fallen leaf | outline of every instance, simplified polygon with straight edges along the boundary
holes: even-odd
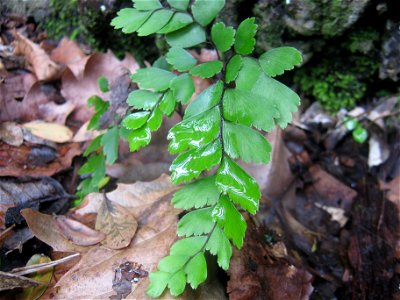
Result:
[[[5,122],[0,124],[0,140],[12,146],[19,146],[23,143],[24,139],[23,132],[21,128],[16,123],[12,122]]]
[[[112,249],[120,249],[125,247],[129,245],[132,239],[136,232],[138,224],[134,216],[122,206],[112,202],[106,196],[103,200],[98,212],[95,229],[100,231],[106,235],[106,239],[101,243],[105,246]]]
[[[0,111],[0,121],[11,121],[26,122],[34,120],[43,120],[49,122],[55,122],[60,124],[64,124],[67,117],[75,107],[73,103],[65,102],[57,88],[53,85],[49,83],[38,82],[34,75],[27,73],[25,74],[8,76],[0,86],[0,104],[2,108]],[[61,102],[63,104],[56,104]]]
[[[19,147],[14,147],[0,142],[0,176],[31,176],[35,177],[42,176],[51,176],[70,167],[74,157],[81,154],[82,150],[79,144],[75,143],[69,143],[58,146],[56,150],[52,148],[43,146],[29,146],[24,144]]]
[[[38,79],[35,76],[29,73],[23,73],[18,75],[10,74],[4,79],[0,85],[0,103],[1,107],[0,112],[0,122],[9,121],[18,121],[22,120],[24,115],[29,112],[32,113],[32,108],[35,111],[34,107],[22,105],[23,100],[25,96]]]
[[[62,67],[51,60],[48,54],[38,45],[34,43],[28,39],[18,32],[14,31],[13,33],[15,38],[15,44],[14,55],[23,55],[27,60],[32,67],[33,72],[40,81],[47,81],[57,79],[60,77],[62,71]]]
[[[53,268],[48,269],[40,271],[28,275],[28,277],[36,281],[42,282],[48,285],[41,285],[33,287],[26,288],[19,294],[16,297],[17,300],[22,300],[26,299],[33,300],[38,299],[45,291],[52,278],[53,274]],[[34,254],[28,261],[26,265],[31,266],[52,261],[50,258],[46,256],[38,254]]]
[[[140,67],[132,57],[127,55],[125,59],[121,61],[117,59],[111,51],[104,54],[95,53],[90,56],[86,62],[82,78],[76,76],[71,70],[67,69],[63,74],[61,80],[62,84],[61,93],[68,102],[74,104],[76,108],[71,119],[84,123],[90,119],[92,115],[92,109],[87,106],[87,100],[94,95],[98,95],[104,98],[104,93],[101,92],[97,81],[100,76],[104,76],[111,82],[128,71],[132,73]]]
[[[26,288],[38,285],[40,283],[36,281],[26,277],[0,271],[0,291],[7,290],[9,290],[17,288]]]
[[[22,252],[22,248],[25,243],[26,242],[34,237],[34,236],[29,228],[22,228],[24,229],[19,229],[14,232],[11,236],[4,240],[4,247],[9,250],[11,251],[15,250],[19,250],[20,254]]]
[[[380,184],[380,188],[386,192],[386,197],[391,201],[398,206],[399,210],[399,217],[400,215],[400,176],[397,176],[389,182],[387,183],[381,181]]]
[[[239,251],[234,249],[230,267],[228,272],[230,279],[228,282],[227,291],[231,300],[242,300],[263,299],[284,300],[291,299],[308,300],[313,290],[312,284],[313,276],[306,271],[295,267],[291,265],[283,259],[278,257],[274,257],[273,253],[264,241],[264,230],[256,227],[254,223],[250,220],[243,248]]]
[[[282,130],[277,127],[268,134],[267,138],[272,146],[271,160],[269,164],[265,165],[247,163],[243,164],[244,168],[257,180],[263,195],[269,198],[275,199],[282,195],[286,190],[289,184],[294,178],[290,169],[289,162],[290,153],[284,143],[282,136]]]
[[[368,165],[370,167],[379,166],[387,160],[390,154],[389,146],[385,140],[380,136],[376,134],[372,133],[369,139],[369,144]]]
[[[34,121],[21,125],[25,128],[29,129],[33,135],[37,136],[46,140],[52,141],[58,143],[65,143],[71,140],[73,136],[73,132],[66,126],[54,123],[50,123],[39,121]]]
[[[63,99],[58,88],[53,86],[53,85],[40,82],[36,82],[28,91],[22,101],[23,102],[18,103],[18,111],[15,116],[21,121],[28,121],[39,120],[61,124],[65,124],[67,118],[75,108],[74,104]]]
[[[159,260],[168,253],[170,246],[176,238],[176,223],[179,210],[173,208],[170,202],[171,194],[177,188],[170,183],[169,176],[164,175],[152,182],[139,182],[129,185],[119,184],[115,191],[106,194],[113,204],[117,203],[122,206],[138,220],[138,229],[132,241],[127,247],[117,250],[109,249],[103,246],[93,248],[83,255],[81,260],[58,281],[55,287],[47,291],[45,296],[50,294],[54,295],[54,299],[60,299],[107,298],[115,294],[112,288],[115,271],[115,267],[126,261],[136,262],[142,265],[142,270],[150,273],[156,266]],[[105,196],[101,194],[90,194],[85,199],[84,203],[73,212],[75,217],[98,211]],[[132,285],[132,292],[128,297],[143,299],[147,297],[144,292],[148,284],[148,278],[140,278],[138,283]]]
[[[106,236],[104,233],[94,230],[83,224],[75,220],[68,218],[64,216],[55,216],[55,223],[58,227],[59,231],[64,237],[72,242],[77,245],[84,246],[89,246],[97,244],[104,240]]]
[[[90,121],[88,121],[82,125],[75,134],[72,140],[74,142],[81,143],[79,142],[84,142],[92,140],[102,133],[101,131],[95,130],[88,130],[87,127]]]
[[[22,208],[33,207],[38,208],[41,203],[52,201],[60,200],[71,197],[65,191],[59,182],[50,177],[34,178],[9,178],[0,178],[0,211],[5,211],[6,223],[9,224],[19,224],[22,219],[19,212]]]
[[[91,56],[86,56],[76,42],[70,40],[65,36],[60,42],[57,47],[51,52],[50,57],[53,61],[59,64],[67,66],[71,71],[77,78],[81,78],[86,64],[87,59]]]
[[[53,216],[41,213],[31,209],[21,209],[21,214],[25,219],[29,227],[33,233],[38,239],[51,246],[55,251],[72,252],[83,252],[88,250],[88,248],[73,243],[69,238],[70,237],[69,233],[65,231],[65,228],[60,228],[57,221]],[[83,232],[81,238],[86,237]],[[88,238],[92,238],[89,234]]]

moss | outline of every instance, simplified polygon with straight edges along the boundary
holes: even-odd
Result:
[[[378,69],[379,65],[376,61],[368,57],[358,56],[353,56],[346,60],[339,60],[334,62],[330,60],[325,59],[320,63],[311,67],[305,67],[297,72],[294,78],[295,81],[300,87],[303,92],[310,95],[320,102],[325,109],[333,113],[336,112],[342,108],[351,109],[364,97],[367,91],[368,84]]]
[[[62,1],[58,0],[50,0],[49,4],[51,8],[51,12],[43,24],[43,26],[50,38],[59,39],[65,36],[71,36],[75,31],[79,29],[79,17],[77,13],[78,9],[78,4],[77,0],[66,0]]]
[[[344,45],[351,53],[355,53],[368,54],[374,51],[377,43],[379,40],[379,32],[372,28],[363,28],[358,30],[357,30],[350,33],[346,42]]]

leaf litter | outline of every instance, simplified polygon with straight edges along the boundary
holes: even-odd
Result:
[[[400,256],[399,219],[399,174],[392,165],[398,165],[398,137],[386,121],[396,107],[397,95],[379,102],[375,107],[359,108],[349,114],[364,122],[368,119],[373,125],[368,128],[373,134],[368,146],[355,144],[342,124],[343,118],[335,119],[315,105],[284,132],[277,131],[268,135],[274,150],[271,164],[267,166],[245,164],[245,168],[258,180],[263,191],[260,214],[255,217],[246,216],[251,224],[242,251],[235,251],[228,279],[222,283],[215,270],[209,272],[210,281],[196,291],[188,290],[182,298],[211,299],[226,299],[226,291],[231,299],[307,299],[314,297],[331,298],[341,296],[345,286],[365,291],[372,287],[380,295],[390,296],[393,290],[384,290],[385,283],[392,287],[399,275],[393,272],[393,262]],[[166,171],[171,159],[161,138],[171,126],[167,125],[156,136],[151,146],[130,156],[122,145],[122,161],[106,171],[118,179],[117,188],[112,192],[88,195],[81,205],[65,214],[66,210],[46,206],[53,192],[44,188],[42,196],[37,195],[20,203],[12,202],[2,203],[0,229],[5,230],[5,214],[10,208],[25,215],[29,228],[15,228],[16,219],[10,219],[13,227],[7,227],[11,238],[0,239],[10,250],[26,248],[34,236],[52,247],[51,257],[68,257],[68,253],[79,253],[81,258],[55,268],[56,283],[47,289],[43,298],[97,298],[128,299],[146,298],[147,276],[155,267],[158,260],[165,255],[175,239],[175,228],[180,212],[169,204],[171,193],[177,188],[170,184],[168,176],[157,177]],[[42,176],[54,176],[59,180],[70,180],[76,184],[77,163],[72,160],[82,152],[80,143],[94,138],[83,127],[93,112],[86,105],[87,97],[96,94],[110,100],[112,114],[124,114],[126,106],[123,100],[134,87],[127,75],[139,67],[131,55],[119,62],[111,52],[86,55],[75,42],[64,39],[55,47],[31,41],[16,32],[18,58],[9,55],[1,70],[4,81],[0,86],[1,122],[0,137],[0,176],[35,176],[22,182],[6,182],[29,190],[33,184],[40,188]],[[65,139],[51,138],[40,130],[36,137],[19,124],[38,120],[63,126],[75,134],[80,127],[83,132],[70,143],[70,132]],[[29,279],[4,273],[11,287],[36,284]],[[96,82],[101,75],[110,81],[111,92],[102,93]],[[204,50],[197,56],[200,61],[215,60],[215,53]],[[196,91],[204,89],[210,82],[196,78]],[[373,257],[361,250],[370,246]],[[11,67],[26,68],[17,74]],[[174,116],[170,124],[176,123],[181,117]],[[382,275],[377,269],[390,270]],[[370,273],[379,274],[371,279]],[[45,62],[42,68],[37,61]],[[105,116],[103,124],[111,117]],[[150,182],[138,182],[144,178]],[[167,294],[161,298],[170,299]]]

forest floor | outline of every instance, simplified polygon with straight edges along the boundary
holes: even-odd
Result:
[[[167,120],[148,147],[136,153],[129,153],[128,146],[121,143],[120,158],[116,164],[107,167],[107,174],[112,178],[103,194],[91,193],[79,205],[72,207],[80,177],[77,171],[84,162],[82,154],[88,144],[99,132],[86,130],[93,112],[86,104],[91,95],[100,95],[117,106],[134,87],[127,75],[140,67],[130,54],[120,61],[111,53],[93,53],[86,47],[66,38],[57,43],[50,40],[22,15],[1,19],[0,62],[0,297],[24,299],[78,299],[82,298],[143,299],[148,282],[146,272],[133,282],[132,271],[150,271],[168,251],[175,238],[175,228],[181,212],[170,205],[170,198],[177,188],[169,182],[168,168],[173,159],[167,152],[166,132],[181,118],[178,114]],[[227,274],[211,263],[206,283],[195,291],[188,289],[180,299],[400,299],[400,145],[399,96],[389,96],[378,99],[372,104],[356,107],[351,112],[341,112],[334,116],[324,111],[318,103],[304,105],[287,129],[274,131],[266,135],[273,147],[272,162],[266,166],[242,164],[257,180],[264,193],[257,216],[244,215],[249,223],[243,250],[234,252],[230,269]],[[366,128],[367,138],[362,144],[358,133],[345,118],[356,120]],[[102,93],[97,83],[100,76],[105,76],[110,83],[110,92]],[[203,61],[209,60],[216,54],[204,49],[196,56]],[[197,93],[207,87],[211,82],[196,79]]]

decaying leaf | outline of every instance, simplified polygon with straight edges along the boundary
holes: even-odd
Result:
[[[66,126],[54,123],[49,123],[41,121],[34,121],[23,124],[23,127],[31,131],[32,134],[41,138],[58,143],[65,143],[71,140],[73,136],[73,132]]]
[[[1,140],[4,142],[12,146],[19,146],[23,143],[24,139],[23,132],[21,128],[16,123],[12,122],[5,122],[0,124],[0,142]]]
[[[72,160],[74,157],[82,153],[81,147],[76,143],[69,143],[58,146],[56,150],[50,147],[37,145],[38,146],[29,146],[25,144],[18,147],[14,147],[0,142],[0,176],[35,176],[51,176],[71,166]]]
[[[102,244],[107,247],[113,249],[120,249],[125,247],[129,245],[132,239],[136,232],[137,226],[137,222],[134,216],[122,206],[112,202],[105,196],[99,209],[96,221],[96,225],[95,228],[105,234],[106,238]]]
[[[139,66],[131,56],[127,55],[124,60],[121,61],[116,58],[113,53],[109,51],[105,54],[97,53],[92,54],[86,61],[82,60],[78,62],[84,64],[84,69],[82,77],[77,77],[70,69],[66,69],[62,76],[62,84],[61,93],[67,101],[75,105],[76,109],[72,117],[75,120],[83,123],[89,120],[92,115],[92,110],[87,105],[87,100],[94,95],[105,95],[100,90],[97,80],[101,76],[106,77],[110,82],[122,75],[128,70],[133,73]]]
[[[64,224],[60,227],[55,217],[35,211],[31,209],[23,209],[21,212],[33,234],[39,239],[52,247],[55,251],[74,252],[83,252],[88,250],[83,246],[78,245],[71,241],[72,235],[71,231],[67,231],[71,229],[73,232],[74,228],[70,228],[76,225],[69,226]],[[76,230],[76,234],[80,235],[75,237],[75,241],[84,240],[85,238],[92,239],[91,232],[88,234],[83,230],[84,232]],[[80,224],[82,229],[84,225]],[[99,239],[98,235],[94,236]]]
[[[43,294],[47,288],[45,284],[33,287],[25,288],[21,294],[17,295],[17,300],[21,300],[26,299],[35,300],[39,298]],[[30,274],[28,277],[34,280],[48,284],[49,284],[52,278],[53,274],[53,268],[48,269],[40,271]],[[48,262],[52,262],[50,258],[46,256],[38,254],[36,254],[31,257],[27,263],[27,266],[31,266]]]
[[[0,86],[0,103],[1,107],[0,112],[0,121],[14,121],[21,120],[23,115],[29,112],[31,113],[36,111],[33,107],[25,105],[21,105],[25,96],[38,79],[35,76],[29,73],[21,73],[23,74],[14,75],[10,74],[5,78]]]
[[[38,285],[40,283],[36,281],[26,277],[13,274],[0,271],[0,291],[13,289],[23,287],[21,288],[26,288]]]
[[[23,35],[16,31],[14,31],[15,42],[15,46],[14,55],[21,55],[25,56],[27,60],[32,67],[35,74],[39,81],[43,81],[57,79],[61,75],[62,69],[60,66],[50,59],[49,55],[38,45],[23,36]]]
[[[254,223],[250,221],[248,230],[243,248],[239,251],[235,249],[233,255],[229,271],[230,279],[228,283],[227,291],[229,295],[229,299],[236,300],[268,299],[279,300],[293,299],[306,300],[308,299],[313,290],[312,283],[313,276],[304,270],[298,269],[288,263],[283,259],[275,256],[271,248],[265,244],[264,239],[263,232],[255,227]]]

